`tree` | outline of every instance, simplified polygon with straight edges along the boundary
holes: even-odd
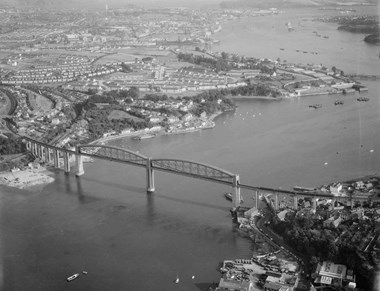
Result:
[[[222,52],[221,55],[222,59],[227,60],[229,56],[228,53],[224,52]]]
[[[132,86],[128,91],[128,97],[130,97],[134,99],[138,99],[140,94],[139,89],[138,87]]]

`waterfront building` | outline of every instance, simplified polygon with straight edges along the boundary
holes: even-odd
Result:
[[[254,291],[253,284],[251,281],[238,281],[238,280],[223,278],[223,276],[220,280],[218,287],[214,290],[217,291]]]

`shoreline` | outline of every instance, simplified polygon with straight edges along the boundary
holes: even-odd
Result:
[[[9,187],[21,189],[32,190],[31,188],[37,186],[42,187],[55,181],[54,174],[53,172],[49,170],[46,166],[41,166],[40,168],[36,168],[23,170],[14,171],[14,172],[10,171],[6,171],[0,172],[0,185],[4,185]]]
[[[144,134],[155,134],[155,137],[162,135],[168,135],[184,133],[194,132],[206,129],[209,129],[213,127],[206,126],[206,127],[195,128],[193,129],[184,128],[177,132],[167,132],[163,129],[158,129],[160,130],[154,129],[142,130],[125,133],[97,139],[89,143],[90,144],[104,144],[108,142],[108,141],[125,138],[130,137],[132,137]],[[216,118],[224,113],[224,112],[220,111],[211,115],[207,118],[207,122],[213,122]]]

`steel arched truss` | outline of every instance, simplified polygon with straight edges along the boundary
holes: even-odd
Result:
[[[192,161],[173,159],[151,159],[151,164],[152,168],[156,170],[160,170],[183,175],[190,176],[196,178],[204,179],[226,184],[233,185],[236,178],[236,175],[219,168],[209,165]]]
[[[146,167],[147,162],[148,158],[138,153],[121,148],[102,145],[82,145],[78,147],[79,153],[86,156],[95,157],[103,159],[110,160],[118,162],[123,162],[132,164]]]

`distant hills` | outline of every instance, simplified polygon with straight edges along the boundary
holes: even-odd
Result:
[[[359,5],[377,5],[379,0],[316,0],[225,0],[220,3],[220,8],[233,8],[250,7],[265,8],[276,7],[280,8],[287,7],[299,7],[322,6],[339,6],[356,4]]]
[[[9,6],[18,7],[36,7],[52,9],[53,8],[74,8],[95,9],[103,7],[107,3],[110,8],[115,7],[119,7],[130,4],[134,4],[138,6],[153,7],[178,6],[191,7],[204,5],[213,6],[219,5],[222,8],[241,8],[245,7],[260,8],[267,8],[274,7],[283,8],[287,7],[324,6],[335,6],[357,4],[367,4],[378,5],[378,0],[0,0],[0,8]]]

